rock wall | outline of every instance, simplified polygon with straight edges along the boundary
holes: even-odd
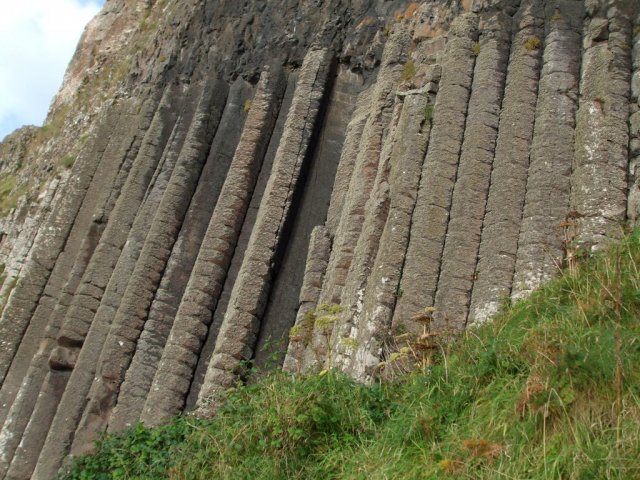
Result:
[[[135,8],[113,1],[106,4],[102,20],[91,23],[83,42],[95,44],[98,52],[131,51],[113,36],[147,40],[128,61],[120,89],[99,109],[71,170],[43,190],[40,204],[18,206],[6,221],[4,255],[7,274],[0,295],[5,300],[0,321],[0,479],[52,479],[68,456],[87,453],[101,431],[117,432],[140,421],[153,426],[182,411],[212,412],[228,387],[276,366],[295,373],[337,368],[366,383],[374,380],[403,342],[430,332],[450,333],[489,319],[505,300],[522,298],[579,256],[604,247],[640,215],[640,181],[637,174],[640,151],[640,6],[633,0],[328,1],[292,0],[272,1],[139,2]],[[70,102],[89,57],[79,49],[57,102]],[[20,138],[10,138],[2,148],[19,156]]]

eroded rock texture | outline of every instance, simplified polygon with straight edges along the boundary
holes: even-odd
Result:
[[[366,383],[382,374],[380,366],[413,335],[461,330],[471,323],[488,321],[506,299],[524,297],[585,251],[601,249],[640,216],[640,5],[635,0],[441,0],[414,2],[401,0],[149,1],[112,2],[88,28],[55,105],[60,109],[108,65],[120,65],[120,82],[94,116],[81,117],[92,133],[81,142],[73,169],[46,183],[37,204],[18,203],[4,222],[0,250],[6,273],[0,293],[0,479],[52,479],[68,456],[88,452],[101,431],[118,432],[140,421],[153,426],[182,411],[212,412],[227,390],[251,374],[280,367],[297,374],[337,368]],[[27,128],[5,139],[0,150],[10,166],[22,160],[36,132]],[[131,39],[144,39],[133,52]]]

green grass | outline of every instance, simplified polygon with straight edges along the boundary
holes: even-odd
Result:
[[[76,159],[74,155],[70,155],[65,157],[63,157],[59,162],[59,164],[62,168],[66,169],[70,169],[72,168],[74,164]]]
[[[17,187],[17,178],[12,175],[8,175],[0,180],[0,217],[4,217],[14,208],[15,208],[20,197],[28,192],[28,186],[24,185]]]
[[[414,61],[410,59],[404,64],[403,69],[403,71],[401,77],[401,81],[406,81],[412,78],[416,75],[416,69]]]
[[[63,479],[135,479],[158,478],[189,479],[306,479],[640,479],[640,277],[640,232],[636,232],[603,254],[591,258],[537,292],[527,300],[506,308],[492,323],[472,329],[452,343],[443,344],[429,369],[407,375],[394,383],[362,386],[335,372],[295,379],[283,373],[275,373],[258,384],[236,388],[215,418],[206,421],[183,416],[162,427],[150,430],[139,425],[120,437],[106,436],[99,442],[97,455],[76,459]]]

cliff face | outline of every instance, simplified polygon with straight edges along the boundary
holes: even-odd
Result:
[[[87,452],[100,431],[118,431],[138,421],[153,425],[194,406],[206,411],[225,390],[246,377],[248,363],[303,373],[336,367],[367,383],[380,374],[380,362],[427,331],[455,331],[488,319],[506,298],[522,298],[584,252],[602,248],[640,214],[640,183],[635,170],[640,158],[640,6],[632,0],[437,0],[426,2],[367,0],[278,0],[136,1],[108,0],[103,11],[89,24],[50,112],[48,132],[26,129],[0,143],[3,174],[18,180],[8,191],[18,199],[21,184],[32,201],[20,200],[6,218],[1,249],[7,274],[0,295],[5,299],[0,324],[0,479],[52,478],[67,455]],[[53,169],[71,151],[73,167]]]

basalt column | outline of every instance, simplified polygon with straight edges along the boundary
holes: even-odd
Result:
[[[341,66],[331,88],[331,94],[327,100],[326,113],[322,113],[323,123],[314,142],[313,157],[304,175],[297,213],[290,228],[285,234],[286,242],[281,246],[282,258],[278,272],[273,282],[269,299],[262,323],[255,354],[254,365],[259,369],[273,369],[282,365],[287,347],[289,331],[295,322],[303,280],[305,264],[300,260],[307,257],[311,233],[314,227],[325,222],[337,169],[345,138],[345,131],[355,108],[358,94],[362,89],[363,77]]]
[[[481,13],[480,19],[481,29],[471,94],[468,110],[464,138],[452,200],[445,244],[435,298],[436,315],[432,327],[436,331],[443,328],[461,330],[465,327],[474,279],[495,150],[509,54],[511,18],[504,12]]]
[[[144,134],[145,122],[136,122],[136,116],[130,107],[119,107],[122,111],[117,120],[120,141],[110,143],[106,150],[72,228],[63,252],[58,258],[42,297],[21,343],[0,395],[0,401],[12,409],[0,435],[0,442],[3,446],[0,456],[0,473],[4,474],[15,451],[36,401],[46,370],[48,357],[55,343],[56,334],[78,280],[93,252],[103,230],[102,224],[106,222],[113,204],[110,199],[117,196]],[[124,177],[118,173],[121,169],[126,171]],[[17,392],[16,405],[11,405]],[[1,419],[4,424],[5,418],[3,414]]]
[[[362,302],[359,325],[333,340],[334,349],[350,359],[350,374],[361,380],[370,381],[382,357],[399,291],[398,290],[408,244],[419,183],[431,128],[431,113],[438,83],[429,81],[424,91],[408,95],[404,98],[402,111],[396,130],[396,138],[389,159],[388,173],[384,189],[388,208],[387,218],[382,231],[375,259],[372,265]]]
[[[307,54],[301,69],[293,101],[258,215],[238,278],[233,290],[232,297],[216,342],[216,347],[212,356],[201,392],[199,403],[236,383],[238,366],[252,358],[273,275],[277,252],[286,225],[291,219],[294,198],[305,162],[308,158],[308,149],[318,122],[332,61],[330,53],[323,49],[312,49]]]
[[[636,226],[640,217],[640,13],[636,13],[634,28],[634,33],[632,54],[633,74],[631,82],[631,94],[629,127],[630,131],[630,150],[629,179],[629,191],[627,213],[628,219]]]
[[[150,425],[158,424],[182,409],[208,328],[217,303],[251,197],[277,116],[286,83],[282,70],[264,72],[253,100],[247,121],[220,195],[220,199],[213,212],[193,269],[165,347],[151,383],[140,419]]]
[[[609,238],[616,238],[622,236],[627,206],[627,183],[629,135],[629,86],[631,78],[631,60],[628,47],[632,37],[632,20],[629,9],[624,0],[600,1],[589,4],[584,28],[582,65],[580,89],[580,105],[577,113],[574,163],[573,168],[571,198],[571,218],[567,220],[573,242],[568,251],[570,257],[576,248],[596,249]]]
[[[475,62],[474,46],[477,38],[477,18],[475,14],[463,14],[454,20],[451,26],[450,35],[442,60],[442,75],[433,113],[433,123],[428,150],[422,171],[419,191],[413,216],[413,221],[400,287],[402,294],[396,305],[393,323],[404,324],[412,330],[411,317],[433,304],[440,268],[441,257],[448,225],[449,213],[466,123],[466,118]]]
[[[521,298],[558,273],[563,265],[567,235],[566,226],[568,220],[574,140],[575,116],[577,108],[581,50],[581,33],[584,14],[583,1],[549,1],[545,8],[546,23],[545,28],[546,34],[533,140],[532,144],[523,218],[520,232],[512,298]]]
[[[332,248],[319,300],[320,304],[332,305],[341,303],[342,295],[354,257],[357,243],[365,223],[366,204],[374,187],[383,146],[388,134],[387,128],[392,117],[395,103],[395,91],[403,70],[402,66],[407,58],[410,39],[405,28],[399,28],[390,37],[383,53],[382,63],[375,84],[369,94],[372,98],[369,103],[369,115],[361,135],[353,166],[348,165],[353,161],[349,157],[355,143],[347,140],[337,173],[352,171],[347,188],[343,196],[334,195],[332,199],[343,203],[338,223],[333,234]],[[326,359],[329,351],[330,330],[327,325],[314,325],[311,339],[304,362],[304,369],[318,369]],[[338,208],[330,207],[328,221],[334,225]],[[347,185],[344,179],[335,178],[338,184]],[[359,134],[356,124],[355,134]]]
[[[468,322],[484,322],[497,312],[502,302],[511,292],[526,189],[530,151],[533,134],[543,43],[543,31],[544,21],[542,0],[525,0],[515,17],[514,26],[516,32],[513,39],[500,120],[496,149],[482,233],[478,262],[475,273]]]
[[[118,431],[138,421],[166,341],[200,247],[213,210],[218,199],[244,124],[248,104],[252,91],[251,85],[239,78],[231,87],[225,108],[207,160],[178,238],[175,244],[159,287],[149,311],[149,315],[137,344],[135,353],[119,392],[117,404],[109,420],[109,431]]]
[[[326,272],[331,246],[331,240],[327,228],[323,226],[318,226],[313,229],[310,238],[303,283],[300,291],[299,306],[294,327],[290,331],[288,348],[283,367],[285,371],[296,373],[302,373],[304,351],[309,343],[313,330],[310,314],[317,307],[322,285],[322,281]]]
[[[81,453],[90,449],[98,433],[105,430],[112,410],[116,402],[119,389],[136,348],[137,341],[146,321],[148,313],[183,222],[206,160],[226,102],[229,87],[225,82],[216,80],[206,83],[191,126],[161,201],[155,213],[141,252],[123,295],[98,361],[97,373],[89,394],[89,400],[75,435],[71,454]]]
[[[373,186],[364,208],[364,218],[361,231],[354,249],[350,267],[341,294],[340,311],[334,314],[329,307],[328,315],[321,315],[315,322],[315,330],[323,331],[328,337],[328,350],[326,360],[327,365],[335,366],[343,371],[351,373],[354,361],[351,355],[353,349],[345,349],[342,342],[347,336],[358,338],[363,327],[363,303],[373,265],[389,210],[389,178],[391,166],[391,156],[396,144],[400,118],[403,108],[403,102],[396,97],[393,111],[387,128],[388,132],[380,152]],[[403,44],[408,45],[409,38],[407,34],[403,40],[408,40]]]
[[[97,169],[114,133],[118,131],[117,127],[118,115],[107,115],[104,123],[94,134],[74,164],[71,175],[65,186],[65,194],[60,196],[44,226],[40,231],[34,242],[34,247],[24,271],[9,299],[0,319],[0,383],[3,383],[15,353],[34,313],[57,260],[64,248],[67,239]],[[118,141],[114,136],[113,143]]]
[[[45,380],[45,385],[23,440],[25,444],[25,468],[33,469],[48,430],[48,436],[52,451],[60,448],[60,453],[43,456],[40,467],[55,472],[62,457],[68,450],[72,436],[86,400],[86,396],[95,375],[97,357],[129,277],[121,273],[134,264],[148,230],[148,224],[166,183],[166,174],[170,175],[173,162],[171,150],[175,145],[176,121],[181,111],[174,106],[183,102],[189,105],[189,94],[182,96],[182,87],[174,86],[167,89],[148,130],[140,150],[96,250],[87,268],[58,335],[58,346],[52,352],[49,362],[51,368]],[[44,473],[44,478],[54,473]],[[86,295],[79,295],[82,288]]]

